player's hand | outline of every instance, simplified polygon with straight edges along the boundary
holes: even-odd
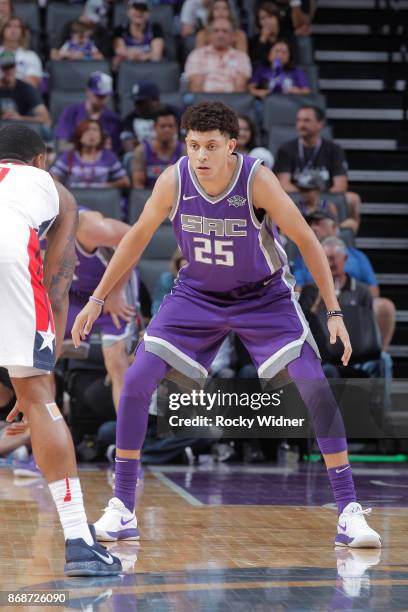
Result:
[[[343,318],[338,316],[333,316],[328,318],[327,324],[330,335],[330,343],[335,344],[338,336],[339,337],[344,347],[344,351],[341,360],[343,365],[347,367],[352,351],[349,335],[343,321]]]
[[[4,430],[4,435],[9,435],[9,436],[22,434],[28,430],[29,426],[27,421],[23,415],[23,420],[15,423],[12,422],[19,416],[20,412],[17,401],[13,409],[9,413],[6,418],[6,422],[11,423],[11,425]]]
[[[135,316],[136,312],[135,308],[129,305],[126,300],[123,291],[112,291],[107,297],[103,309],[104,314],[109,314],[116,328],[120,330],[121,324],[120,318],[121,320],[128,322]]]
[[[95,302],[89,301],[76,317],[71,333],[75,348],[78,348],[83,340],[88,336],[92,329],[93,324],[100,315],[103,307]]]
[[[4,429],[4,435],[8,436],[12,436],[19,435],[25,433],[29,431],[29,425],[23,418],[23,420],[19,422],[13,423]]]

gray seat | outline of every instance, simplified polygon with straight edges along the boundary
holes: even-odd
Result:
[[[14,120],[0,120],[0,129],[8,125],[13,124],[19,124],[19,123],[31,129],[41,136],[43,138],[44,136],[42,126],[41,124],[37,122],[33,122]]]
[[[340,228],[339,234],[341,239],[345,242],[346,246],[350,248],[355,248],[355,235],[351,228]]]
[[[309,36],[296,36],[296,48],[298,63],[304,65],[309,65],[314,63],[313,55],[314,55],[312,38]]]
[[[47,33],[50,46],[53,47],[59,43],[61,34],[66,24],[71,21],[78,19],[81,15],[83,10],[83,6],[79,4],[69,4],[66,2],[52,2],[47,6],[46,23],[46,33]]]
[[[270,128],[268,135],[268,148],[274,156],[276,158],[277,153],[280,147],[287,142],[296,138],[297,138],[297,134],[295,126],[285,125],[275,125]],[[330,139],[332,138],[332,131],[329,126],[325,126],[322,131],[322,137]]]
[[[154,234],[149,244],[143,254],[141,259],[165,259],[170,260],[174,252],[177,247],[177,243],[171,225],[162,224]]]
[[[281,125],[287,125],[292,126],[295,124],[297,111],[302,105],[309,104],[319,107],[323,110],[326,108],[325,97],[321,95],[281,95],[275,94],[265,98],[263,104],[263,125],[265,130],[269,132],[270,126]]]
[[[338,222],[341,223],[348,217],[348,208],[346,200],[344,193],[335,193],[329,192],[331,193],[326,193],[322,194],[322,199],[324,199],[335,204],[338,218]],[[352,233],[353,237],[355,235]],[[349,237],[346,238],[349,240]],[[346,241],[345,239],[346,244],[348,244]]]
[[[20,2],[14,4],[14,14],[22,19],[29,30],[31,35],[30,38],[30,48],[39,51],[40,35],[40,18],[38,5],[36,3]]]
[[[305,73],[308,79],[312,94],[319,94],[319,76],[318,67],[313,63],[311,64],[306,64],[301,66]]]
[[[60,115],[64,108],[73,104],[82,103],[85,99],[83,91],[64,91],[54,90],[50,92],[49,103],[49,107],[51,116],[54,124],[56,123]]]
[[[151,190],[147,189],[132,189],[130,193],[128,212],[128,223],[133,224],[138,220],[146,202],[151,194]]]
[[[65,107],[86,101],[84,91],[68,91],[54,90],[50,92],[49,103],[49,108],[54,125],[56,123],[62,111]],[[108,108],[114,111],[112,96],[108,101]]]
[[[191,105],[205,100],[214,101],[220,101],[230,106],[239,114],[243,114],[249,116],[255,123],[256,119],[255,101],[252,95],[245,93],[201,93],[197,94],[189,94],[192,96]]]
[[[57,89],[67,91],[83,91],[92,72],[99,71],[110,74],[110,67],[108,62],[104,60],[65,60],[55,61],[48,62],[48,69],[50,76],[50,90]]]
[[[179,92],[168,92],[160,94],[160,100],[162,104],[167,105],[167,104],[181,109],[183,107],[183,103],[182,98]],[[129,94],[124,97],[119,99],[120,117],[125,118],[129,114],[133,112],[135,104],[133,99],[130,94]]]
[[[78,206],[83,206],[100,212],[106,216],[121,220],[122,217],[121,202],[121,194],[120,190],[112,188],[77,188],[71,190],[77,201]]]
[[[127,62],[123,62],[120,66],[118,76],[118,94],[122,99],[129,95],[135,82],[142,80],[155,82],[161,92],[171,92],[178,91],[179,87],[180,70],[177,62],[169,62],[164,61],[160,62],[149,62],[145,63]]]
[[[160,275],[164,272],[169,272],[169,259],[147,259],[142,258],[138,265],[138,270],[139,270],[141,279],[145,285],[151,297],[152,297],[155,286]]]

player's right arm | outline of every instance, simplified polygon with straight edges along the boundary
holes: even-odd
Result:
[[[170,213],[176,198],[176,179],[175,166],[170,166],[160,175],[139,219],[126,234],[120,242],[99,284],[92,295],[100,299],[105,299],[112,289],[128,271],[136,265],[156,230]],[[101,312],[101,306],[93,302],[89,302],[77,316],[71,332],[75,347],[79,347],[80,343],[90,332],[93,324]]]

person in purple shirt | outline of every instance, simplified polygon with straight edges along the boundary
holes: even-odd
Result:
[[[96,120],[83,120],[78,125],[74,134],[74,150],[62,153],[49,170],[52,176],[69,188],[82,188],[86,187],[95,188],[111,187],[122,189],[129,187],[129,180],[121,163],[115,154],[110,150],[104,148],[104,136],[101,125]]]
[[[152,395],[170,368],[204,383],[215,356],[225,337],[233,330],[244,343],[262,379],[271,380],[279,373],[293,381],[310,411],[320,449],[323,454],[339,515],[335,545],[380,548],[381,537],[367,525],[361,505],[357,503],[343,422],[336,402],[321,368],[318,349],[297,300],[285,253],[277,231],[277,226],[295,242],[310,265],[327,309],[327,325],[332,344],[339,338],[345,348],[341,360],[344,366],[348,364],[352,349],[335,291],[332,275],[324,251],[297,208],[282,189],[273,173],[254,158],[234,152],[240,127],[236,113],[223,103],[214,101],[190,106],[182,117],[182,127],[186,134],[187,155],[160,175],[139,219],[119,244],[100,282],[74,323],[72,335],[76,348],[85,339],[102,310],[104,299],[124,274],[136,264],[155,232],[168,216],[172,222],[174,233],[187,262],[180,270],[175,285],[148,326],[131,365],[127,372],[119,406],[116,436],[115,493],[103,515],[94,525],[99,540],[133,540],[139,538],[135,508],[136,487],[142,447],[147,428],[148,411]],[[266,211],[262,221],[256,217],[260,209]],[[319,540],[316,532],[310,535],[310,542]]]
[[[270,49],[268,56],[269,66],[259,66],[254,73],[249,88],[250,93],[258,98],[263,98],[271,94],[277,93],[284,94],[309,94],[311,91],[307,77],[303,70],[299,67],[295,66],[292,59],[292,54],[289,43],[284,40],[278,40]]]
[[[113,60],[113,65],[116,69],[122,61],[133,61],[137,62],[158,61],[162,60],[164,49],[164,36],[163,31],[160,25],[155,23],[151,23],[149,19],[149,7],[147,2],[135,0],[129,0],[127,13],[128,19],[128,24],[115,29],[113,35],[115,56]]]
[[[58,141],[58,148],[61,152],[72,148],[72,141],[75,130],[79,122],[85,119],[94,119],[100,122],[110,141],[105,143],[105,147],[108,143],[117,153],[120,149],[120,120],[117,114],[107,107],[109,99],[112,94],[112,76],[98,71],[91,74],[89,79],[84,102],[67,106],[60,115],[55,130],[55,135]]]

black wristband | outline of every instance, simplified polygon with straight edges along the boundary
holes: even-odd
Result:
[[[342,312],[343,311],[337,310],[333,310],[331,311],[327,311],[326,315],[327,317],[328,318],[334,316],[342,317],[343,318],[344,316]]]

